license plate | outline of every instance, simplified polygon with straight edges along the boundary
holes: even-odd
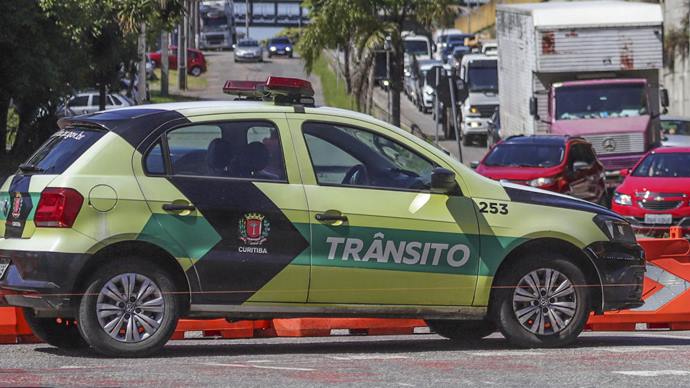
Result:
[[[10,265],[11,262],[10,259],[2,258],[0,258],[0,280],[4,277],[5,273]]]
[[[645,217],[645,223],[650,224],[662,224],[667,225],[672,223],[672,215],[670,214],[646,214]]]

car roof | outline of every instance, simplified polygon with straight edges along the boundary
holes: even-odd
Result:
[[[655,153],[653,154],[659,153],[663,154],[680,153],[690,153],[690,147],[660,147],[651,151],[650,153]]]
[[[506,144],[541,144],[558,145],[562,145],[566,143],[571,137],[564,135],[537,135],[527,136],[519,135],[517,136],[513,136],[506,139],[501,143]]]

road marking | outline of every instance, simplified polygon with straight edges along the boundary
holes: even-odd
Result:
[[[335,360],[347,361],[360,360],[381,360],[402,359],[406,359],[410,358],[406,356],[390,355],[355,355],[351,356],[328,356],[328,358]]]
[[[245,368],[264,369],[279,370],[302,371],[315,371],[315,369],[309,368],[282,367],[278,366],[255,365],[239,364],[212,363],[203,363],[203,365],[214,366],[230,367]]]
[[[497,351],[495,352],[486,351],[482,352],[472,352],[468,354],[475,356],[486,356],[490,357],[501,356],[526,356],[543,355],[547,354],[543,352],[529,351]]]
[[[273,361],[271,360],[249,360],[245,362],[252,363],[268,363]]]
[[[681,376],[690,375],[690,371],[676,370],[657,370],[655,371],[614,371],[614,373],[631,376],[642,377],[649,377],[670,376]]]
[[[642,346],[625,346],[621,347],[610,347],[594,348],[597,350],[616,353],[631,353],[635,352],[658,351],[673,351],[673,349],[664,347]]]

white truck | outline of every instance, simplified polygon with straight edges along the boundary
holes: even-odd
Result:
[[[236,36],[233,15],[233,3],[229,1],[222,2],[220,1],[205,1],[200,4],[200,29],[199,48],[203,50],[214,49],[232,49]]]
[[[667,93],[660,89],[659,81],[663,48],[663,17],[660,5],[646,3],[611,1],[578,1],[501,5],[497,6],[498,79],[501,89],[499,97],[500,104],[501,136],[544,133],[581,136],[591,142],[606,169],[608,183],[615,184],[620,178],[620,170],[632,167],[643,153],[660,144],[659,125],[660,106],[667,106]]]
[[[463,145],[469,145],[477,141],[481,144],[485,144],[487,140],[489,122],[499,103],[499,86],[497,70],[497,57],[479,53],[463,55],[459,70],[459,76],[460,80],[458,98],[460,125]]]

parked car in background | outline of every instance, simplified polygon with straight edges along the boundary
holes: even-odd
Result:
[[[259,43],[259,42],[253,39],[244,39],[239,41],[234,51],[234,61],[237,62],[243,61],[254,62],[263,62],[263,49]]]
[[[292,59],[293,55],[293,45],[289,38],[285,37],[277,37],[269,40],[267,44],[268,50],[268,57],[270,58],[274,55],[282,55],[287,56]]]
[[[592,146],[585,139],[577,137],[546,135],[524,136],[520,135],[511,137],[498,143],[491,149],[480,163],[475,164],[477,173],[495,180],[503,180],[569,195],[582,199],[602,204],[607,203],[604,168],[597,158]]]
[[[460,68],[462,62],[462,58],[466,55],[471,53],[471,48],[463,45],[464,46],[455,46],[449,58],[447,63],[452,67],[458,69]]]
[[[57,114],[62,117],[68,117],[78,115],[93,113],[99,111],[100,103],[100,96],[98,91],[94,90],[95,91],[88,91],[80,92],[68,98],[67,102],[60,107]],[[135,105],[135,102],[125,96],[115,93],[108,93],[106,96],[106,102],[105,109],[107,110]]]
[[[199,76],[208,69],[204,54],[199,50],[189,48],[187,51],[187,73],[194,76]],[[178,61],[177,57],[178,53],[176,46],[170,46],[168,60],[170,69],[178,69]],[[148,53],[148,57],[154,62],[156,67],[161,67],[161,51],[159,51]]]
[[[495,41],[489,41],[487,42],[483,42],[481,45],[481,53],[482,53],[489,56],[497,56],[498,54],[498,49],[497,42]]]
[[[489,126],[488,131],[488,137],[487,141],[489,146],[492,146],[500,141],[500,126],[501,128],[500,119],[500,108],[496,107],[493,115],[490,119],[488,125]]]
[[[417,77],[418,82],[415,85],[415,99],[417,107],[419,110],[425,113],[429,113],[432,111],[435,91],[426,81],[426,75],[433,67],[444,65],[441,61],[432,59],[418,60],[419,68],[419,73]]]
[[[682,147],[672,148],[662,147],[651,151],[644,156],[632,170],[622,170],[621,175],[625,176],[623,183],[616,189],[612,202],[612,210],[621,215],[628,218],[636,232],[654,236],[659,236],[669,231],[669,227],[674,225],[681,226],[685,235],[690,234],[690,147]]]
[[[690,146],[690,118],[677,116],[668,116],[666,115],[661,117],[662,139],[662,146],[686,147]]]

